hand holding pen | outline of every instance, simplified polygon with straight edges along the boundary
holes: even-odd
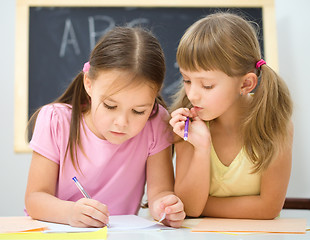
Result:
[[[171,113],[171,118],[169,122],[172,127],[174,132],[180,137],[191,144],[197,149],[201,148],[210,147],[211,139],[209,128],[207,126],[206,122],[201,119],[196,112],[194,108],[190,109],[186,108],[179,108]]]
[[[70,212],[69,216],[69,225],[76,227],[101,227],[108,226],[109,218],[109,212],[106,205],[99,202],[99,201],[92,199],[79,181],[74,176],[73,180],[76,185],[84,197],[75,202]]]
[[[158,198],[159,204],[160,205],[154,204],[160,207],[155,209],[157,209],[158,210],[154,210],[161,216],[160,220],[157,222],[159,223],[163,222],[165,225],[178,228],[179,226],[180,228],[186,215],[184,211],[184,206],[182,202],[176,195],[172,194],[169,194],[165,196],[159,199]]]

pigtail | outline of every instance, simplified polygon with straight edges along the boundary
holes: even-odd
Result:
[[[68,104],[72,106],[71,120],[70,125],[70,132],[66,150],[65,157],[69,152],[72,162],[75,169],[80,169],[78,162],[77,155],[77,148],[79,147],[83,153],[83,148],[80,139],[80,129],[81,131],[80,125],[82,117],[82,113],[87,112],[90,108],[89,96],[85,90],[83,81],[84,73],[80,72],[71,83],[63,94],[59,98],[54,101],[54,103],[63,103]]]
[[[290,97],[289,91],[284,81],[267,65],[263,65],[261,68],[261,79],[260,84],[257,89],[250,104],[248,111],[249,114],[246,118],[243,127],[244,144],[246,152],[255,165],[254,172],[265,170],[273,159],[277,156],[282,145],[286,141],[288,126],[292,113],[292,101]]]

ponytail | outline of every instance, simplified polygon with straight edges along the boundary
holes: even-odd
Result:
[[[255,165],[254,172],[265,170],[273,159],[277,156],[281,147],[282,147],[286,140],[289,122],[292,114],[292,110],[293,106],[289,91],[284,81],[267,65],[261,65],[261,81],[254,95],[249,107],[249,113],[244,122],[243,129],[243,139],[246,152]]]
[[[82,114],[86,112],[90,109],[90,104],[89,97],[85,90],[83,82],[84,74],[83,72],[80,72],[70,84],[64,93],[54,101],[50,104],[61,103],[71,105],[72,109],[71,119],[70,126],[70,132],[66,150],[65,156],[70,153],[71,160],[73,165],[75,169],[80,169],[77,159],[77,146],[84,152],[81,144],[80,137],[80,126]],[[41,108],[39,108],[32,116],[29,121],[28,126],[28,130],[30,130],[32,136],[36,120]]]
[[[90,102],[89,97],[86,91],[85,91],[83,79],[84,79],[84,73],[80,72],[71,83],[63,94],[57,99],[56,99],[54,103],[64,103],[68,104],[72,106],[71,120],[70,125],[70,132],[66,150],[65,156],[70,152],[71,161],[75,169],[80,169],[77,158],[77,146],[84,152],[80,139],[80,130],[81,130],[80,126],[82,114],[86,112],[90,109]]]

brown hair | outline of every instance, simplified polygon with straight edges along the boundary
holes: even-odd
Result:
[[[90,68],[88,72],[88,77],[94,81],[102,70],[111,70],[115,69],[128,72],[132,76],[127,84],[139,84],[138,80],[142,78],[149,81],[145,83],[153,87],[156,92],[157,96],[155,101],[153,114],[150,117],[156,116],[158,109],[158,103],[166,107],[163,100],[159,94],[164,80],[165,72],[165,61],[164,54],[159,42],[153,34],[148,30],[137,27],[116,27],[105,34],[98,42],[92,51],[89,58]],[[83,150],[80,139],[80,126],[82,114],[90,110],[90,103],[88,94],[85,90],[83,80],[85,74],[81,71],[74,79],[62,95],[52,103],[64,103],[72,106],[72,116],[70,126],[70,133],[67,146],[66,156],[69,150],[73,165],[76,169],[76,163],[78,166],[77,155],[77,147]],[[40,109],[38,109],[30,119],[28,129],[35,124],[36,119]],[[125,87],[124,83],[121,87]]]
[[[247,115],[244,116],[242,128],[243,140],[246,152],[251,160],[255,163],[255,167],[254,172],[266,169],[271,161],[275,157],[285,141],[288,134],[287,132],[292,113],[292,101],[287,87],[285,83],[268,65],[264,65],[259,69],[255,69],[255,64],[262,58],[259,44],[254,26],[250,22],[235,14],[229,13],[214,13],[199,20],[189,27],[183,36],[179,44],[177,52],[177,62],[180,67],[186,70],[195,71],[202,69],[206,71],[213,70],[221,71],[231,77],[238,77],[243,76],[250,72],[256,73],[260,80],[251,102],[247,109]],[[192,107],[185,93],[182,85],[175,98],[172,110],[182,107]]]

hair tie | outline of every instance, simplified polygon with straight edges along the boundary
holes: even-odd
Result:
[[[83,70],[84,73],[89,71],[90,67],[90,63],[88,62],[87,61],[84,65]]]
[[[263,65],[267,63],[262,59],[260,60],[256,63],[256,69],[258,69]]]

